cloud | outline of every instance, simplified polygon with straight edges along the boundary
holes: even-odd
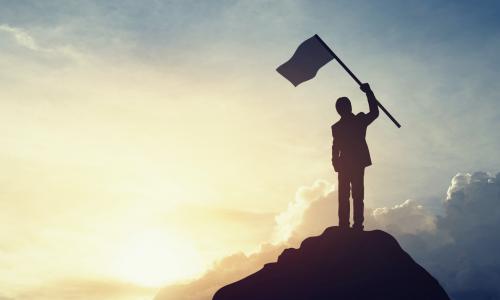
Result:
[[[440,281],[453,298],[458,300],[491,299],[500,297],[500,256],[500,238],[497,233],[500,223],[500,173],[494,176],[484,172],[478,172],[471,175],[459,173],[452,178],[446,198],[442,202],[444,214],[438,217],[414,200],[407,200],[400,204],[392,206],[366,210],[365,215],[367,228],[378,228],[388,231],[396,237],[406,251]],[[195,281],[166,287],[157,295],[156,300],[179,299],[208,300],[218,288],[248,275],[262,267],[265,263],[274,261],[285,247],[296,246],[307,236],[320,234],[325,228],[336,224],[337,195],[332,185],[324,181],[318,181],[311,186],[299,188],[295,198],[285,211],[276,216],[275,233],[283,243],[262,245],[260,250],[249,256],[239,253],[225,258],[216,264],[204,275]]]
[[[391,207],[367,208],[365,212],[366,225],[367,229],[378,228],[387,231],[395,236],[406,251],[437,278],[455,299],[465,300],[474,299],[496,299],[500,297],[500,255],[500,237],[497,232],[500,227],[500,173],[494,176],[485,172],[477,172],[472,174],[459,173],[453,177],[447,191],[446,198],[440,203],[443,207],[443,215],[438,216],[414,200],[407,200]],[[335,191],[311,203],[303,214],[302,221],[296,228],[289,243],[296,245],[307,236],[320,234],[325,227],[336,224],[337,196]]]
[[[226,257],[215,263],[209,271],[199,278],[190,282],[166,286],[160,291],[154,299],[157,300],[167,300],[171,299],[182,300],[206,300],[211,299],[214,293],[221,287],[246,276],[260,269],[265,264],[276,260],[278,256],[286,247],[282,244],[278,245],[264,244],[260,248],[256,253],[249,255],[243,253],[239,253]]]
[[[11,34],[12,36],[19,45],[29,49],[31,50],[38,51],[42,49],[39,46],[31,36],[24,30],[20,28],[12,27],[8,25],[4,24],[0,25],[0,31],[2,31]]]
[[[470,183],[471,176],[472,175],[468,174],[459,173],[453,177],[450,185],[447,191],[447,196],[446,200],[450,200],[455,192],[462,190]]]
[[[410,234],[399,232],[394,233],[402,245],[414,258],[431,272],[445,287],[454,299],[498,299],[500,295],[500,288],[498,284],[500,280],[500,238],[498,231],[500,224],[500,186],[499,175],[493,176],[484,172],[477,172],[473,174],[464,174],[460,173],[454,176],[449,187],[446,199],[443,203],[445,207],[444,215],[436,217],[435,228],[430,228],[426,231]]]
[[[379,228],[389,232],[395,236],[406,251],[440,281],[453,298],[461,300],[478,299],[500,299],[500,255],[500,237],[497,232],[500,227],[500,173],[495,176],[485,172],[477,172],[472,174],[459,173],[452,178],[445,197],[439,205],[443,206],[443,215],[436,215],[414,200],[407,200],[391,207],[367,208],[365,212],[366,225],[367,229]],[[306,236],[320,234],[325,227],[336,224],[337,197],[336,192],[332,192],[311,203],[302,215],[302,221],[295,229],[289,243],[295,246]]]
[[[287,247],[298,247],[301,241],[308,236],[320,234],[327,227],[337,225],[337,193],[334,185],[324,180],[318,180],[310,186],[303,186],[298,189],[294,198],[283,212],[276,215],[272,243],[261,245],[259,250],[250,255],[239,253],[226,257],[213,265],[211,269],[198,279],[182,284],[176,284],[168,286],[162,289],[155,299],[160,300],[176,299],[203,300],[211,299],[216,290],[225,285],[242,278],[258,270],[266,263],[276,261],[277,257]],[[372,215],[371,210],[367,209],[367,220],[368,226],[374,227],[378,224],[386,224],[388,220],[395,220],[405,213],[413,212],[415,223],[422,227],[419,212],[424,211],[422,207],[417,205],[412,201],[408,201],[403,204],[389,209],[377,209],[377,220]],[[407,227],[412,227],[409,223]]]
[[[394,234],[404,234],[433,231],[436,225],[436,217],[428,210],[424,206],[413,200],[407,200],[392,207],[370,208],[365,208],[365,226],[367,230],[376,228],[386,230]],[[321,191],[316,187],[316,192],[323,191],[310,199],[308,203],[300,213],[300,220],[295,221],[292,229],[293,233],[289,235],[288,244],[297,245],[305,238],[309,236],[321,234],[326,227],[333,226],[338,224],[338,215],[337,217],[338,203],[337,192],[334,186],[323,181],[318,181],[323,183]]]
[[[264,264],[275,261],[279,255],[285,248],[290,247],[297,238],[296,230],[304,223],[304,218],[311,212],[311,207],[318,203],[329,203],[324,199],[331,199],[335,186],[323,180],[318,180],[310,186],[304,186],[299,188],[296,193],[294,198],[283,212],[276,215],[272,243],[267,243],[260,245],[260,248],[254,253],[247,255],[241,252],[226,257],[217,262],[204,274],[198,279],[185,283],[169,285],[163,288],[154,299],[157,300],[180,299],[199,300],[204,300],[211,299],[216,290],[223,286],[246,276],[262,268]]]
[[[334,186],[323,180],[318,180],[310,187],[302,186],[296,193],[295,198],[288,206],[286,210],[275,217],[276,225],[273,239],[274,243],[280,243],[289,240],[293,232],[302,222],[304,213],[306,212],[312,203],[325,197],[334,190]]]
[[[0,31],[12,37],[16,44],[21,47],[29,50],[36,53],[50,57],[62,57],[73,60],[77,61],[81,61],[85,58],[84,54],[77,50],[73,46],[69,45],[43,46],[41,46],[38,42],[26,29],[18,27],[11,26],[7,24],[0,24]]]
[[[415,233],[423,231],[434,231],[436,224],[435,225],[436,220],[435,216],[425,209],[423,206],[412,200],[407,200],[400,204],[396,205],[390,208],[385,207],[377,208],[372,211],[371,216],[376,223],[374,226],[387,230],[393,233],[397,233],[401,234],[408,233]]]

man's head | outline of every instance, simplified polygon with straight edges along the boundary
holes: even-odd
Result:
[[[352,113],[352,108],[350,100],[346,97],[341,97],[337,99],[336,104],[336,109],[339,114],[341,117],[349,115]]]

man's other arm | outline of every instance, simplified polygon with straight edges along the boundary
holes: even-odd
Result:
[[[363,83],[360,88],[360,89],[366,94],[369,106],[369,113],[365,115],[366,125],[367,125],[371,124],[379,115],[379,111],[376,98],[368,83]]]
[[[339,165],[340,151],[338,143],[335,138],[334,128],[332,126],[332,135],[333,139],[332,148],[332,166],[333,166],[335,171],[338,172],[339,170]]]

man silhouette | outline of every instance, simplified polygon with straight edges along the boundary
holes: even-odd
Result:
[[[379,113],[376,98],[368,83],[364,83],[359,88],[366,94],[369,106],[369,113],[366,114],[362,112],[356,115],[352,113],[351,101],[346,97],[337,98],[336,109],[342,119],[331,126],[333,139],[332,152],[332,164],[336,172],[338,172],[338,196],[339,204],[338,209],[339,223],[339,227],[343,229],[349,228],[350,210],[350,205],[349,200],[352,188],[353,208],[353,229],[359,230],[363,230],[364,214],[364,168],[372,164],[367,143],[365,139],[367,127],[378,117]]]

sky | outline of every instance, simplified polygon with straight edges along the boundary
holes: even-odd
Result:
[[[458,173],[489,172],[492,182],[500,168],[500,118],[498,96],[500,37],[499,4],[494,1],[469,2],[460,1],[255,1],[0,1],[0,165],[0,287],[0,299],[89,299],[151,299],[164,286],[199,278],[217,262],[236,253],[260,253],[262,245],[288,241],[301,226],[308,204],[300,200],[304,189],[326,181],[324,195],[335,190],[336,176],[331,166],[331,124],[338,120],[333,103],[340,96],[350,97],[354,111],[368,111],[365,95],[334,61],[322,68],[315,78],[295,88],[274,70],[290,57],[299,44],[317,32],[362,81],[370,83],[377,97],[402,125],[399,130],[383,115],[369,128],[367,139],[374,164],[366,172],[366,206],[378,213],[403,205],[409,199],[429,211],[418,233],[441,229],[434,216],[448,216],[447,191]],[[331,225],[335,224],[335,211],[331,209]]]

